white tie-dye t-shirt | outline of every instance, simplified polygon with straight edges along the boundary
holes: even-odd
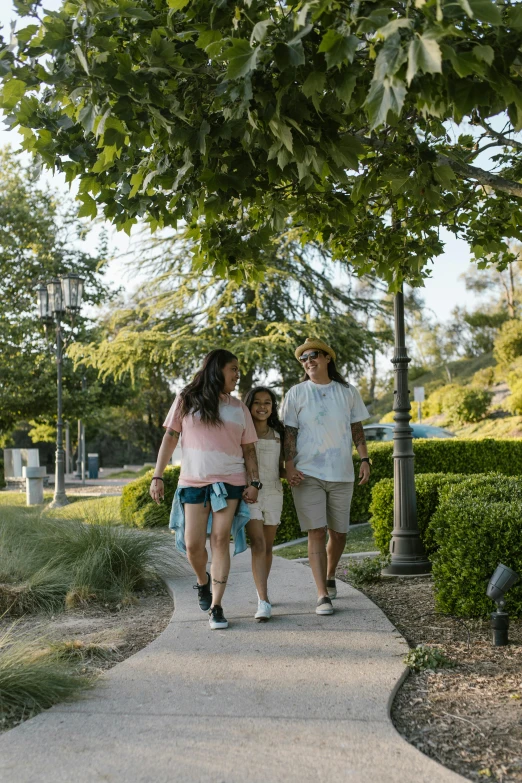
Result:
[[[368,419],[369,414],[357,389],[350,384],[346,387],[334,380],[324,386],[308,380],[289,389],[284,401],[283,412],[283,421],[286,426],[297,428],[296,456],[294,462],[295,467],[305,475],[328,481],[349,482],[354,481],[354,471],[352,455],[352,445],[351,424]]]

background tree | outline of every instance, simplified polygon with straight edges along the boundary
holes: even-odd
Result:
[[[242,370],[239,391],[242,396],[259,380],[266,380],[284,390],[297,381],[302,373],[293,355],[294,348],[308,335],[319,334],[336,346],[342,372],[358,374],[373,343],[372,335],[360,323],[376,305],[354,294],[345,275],[346,283],[333,285],[334,269],[326,255],[317,248],[302,245],[290,234],[271,247],[271,259],[265,259],[266,272],[262,281],[240,281],[218,278],[208,268],[194,272],[192,265],[192,244],[187,235],[176,235],[144,243],[136,252],[141,271],[146,271],[148,280],[126,304],[106,317],[102,340],[73,347],[73,355],[84,363],[97,369],[103,377],[130,377],[137,385],[144,382],[149,389],[164,390],[169,379],[180,384],[191,376],[206,353],[217,345],[225,346],[238,355]]]
[[[37,315],[35,286],[40,279],[47,279],[74,270],[85,279],[84,301],[87,306],[100,304],[109,294],[103,280],[103,268],[106,248],[102,245],[96,255],[87,251],[85,223],[77,218],[75,205],[59,199],[55,193],[37,183],[37,173],[33,168],[22,165],[20,157],[8,150],[0,151],[0,297],[2,301],[0,316],[0,435],[6,437],[19,420],[37,420],[40,424],[54,421],[56,414],[56,367],[52,354],[52,344],[46,340]],[[91,372],[88,398],[81,391],[81,377],[73,373],[71,361],[64,361],[64,410],[66,418],[84,416],[91,407],[99,406],[103,399],[112,400],[115,396],[110,384],[100,384]],[[78,317],[73,331],[76,339],[87,339],[93,324],[86,318]]]
[[[233,4],[215,0],[69,0],[59,13],[44,16],[39,1],[16,0],[16,7],[34,20],[0,50],[4,84],[1,100],[11,126],[21,130],[25,147],[41,157],[45,165],[63,169],[69,180],[78,179],[82,214],[93,217],[100,211],[117,226],[127,230],[142,217],[154,228],[188,221],[202,262],[213,265],[215,275],[263,272],[265,249],[287,221],[301,228],[305,240],[328,243],[335,258],[348,259],[362,272],[373,272],[397,289],[403,280],[419,285],[429,261],[441,252],[440,226],[469,241],[476,258],[504,266],[509,238],[522,239],[520,161],[521,144],[513,134],[522,127],[522,76],[520,66],[522,9],[519,3],[472,0],[441,4],[438,0],[394,3],[368,0],[348,5],[338,0],[280,3],[275,0],[240,0]],[[475,163],[486,148],[496,170],[487,172]],[[471,126],[472,133],[458,133],[462,123]]]

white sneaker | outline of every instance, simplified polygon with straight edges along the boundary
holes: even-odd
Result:
[[[326,597],[320,598],[317,603],[316,608],[316,614],[321,615],[332,615],[334,611],[333,608],[331,599],[327,595]]]
[[[259,622],[264,622],[268,621],[271,617],[271,605],[266,601],[259,599],[258,604],[258,609],[255,615],[255,619]]]
[[[327,586],[327,590],[328,594],[331,599],[335,599],[337,596],[337,591],[335,578],[332,580],[327,580],[326,584]]]
[[[267,601],[271,606],[273,605],[268,594],[267,595]],[[256,589],[257,598],[258,596],[258,601],[260,601],[261,600],[259,594],[257,590]]]

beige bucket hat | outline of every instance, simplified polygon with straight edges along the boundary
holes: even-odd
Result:
[[[311,350],[313,349],[320,350],[326,353],[335,361],[336,357],[335,351],[331,348],[323,341],[317,338],[306,338],[305,343],[298,347],[295,351],[295,355],[296,359],[299,359],[302,353],[303,353],[307,350]]]

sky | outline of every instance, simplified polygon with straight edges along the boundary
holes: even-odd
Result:
[[[469,249],[466,243],[456,239],[446,231],[441,234],[446,243],[444,254],[435,259],[431,277],[425,283],[425,287],[422,292],[426,305],[434,314],[438,321],[444,321],[450,318],[452,311],[457,305],[472,308],[477,302],[475,296],[466,290],[461,275],[469,269],[470,261]],[[124,286],[128,289],[136,279],[135,272],[131,271],[125,263],[117,259],[110,263],[106,277],[107,281],[116,287]],[[109,228],[109,236],[111,244],[117,255],[130,249],[132,243],[125,234]],[[16,18],[16,14],[11,8],[10,0],[0,0],[0,25],[4,27],[3,35],[7,36],[10,21]],[[3,130],[0,123],[0,148],[9,144],[15,149],[19,148],[21,138],[17,132]],[[62,192],[70,192],[61,175],[54,177],[48,172],[43,175],[45,180]],[[61,0],[45,0],[44,9],[57,10],[61,4]],[[25,26],[19,22],[17,28]]]

